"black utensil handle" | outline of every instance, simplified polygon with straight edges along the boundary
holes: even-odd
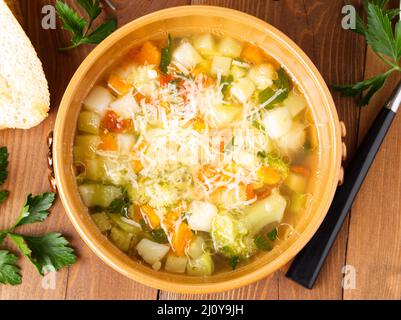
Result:
[[[311,290],[316,280],[325,260],[346,217],[365,177],[376,155],[393,120],[396,113],[387,104],[378,114],[367,134],[347,168],[345,178],[342,186],[338,187],[329,210],[323,222],[314,236],[294,260],[286,275],[288,277]]]

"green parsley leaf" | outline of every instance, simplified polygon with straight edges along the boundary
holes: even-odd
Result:
[[[167,236],[165,232],[162,228],[158,228],[151,231],[151,233],[153,240],[159,243],[167,243],[168,241],[168,240]]]
[[[128,217],[129,208],[131,204],[131,202],[128,197],[127,195],[123,195],[123,196],[112,201],[108,208],[108,211],[112,213],[117,213],[122,215]]]
[[[276,240],[278,235],[278,231],[277,228],[272,229],[269,233],[268,231],[267,236],[271,241],[275,241]]]
[[[95,20],[99,15],[101,13],[101,9],[99,4],[99,0],[93,0],[95,1],[89,0],[76,0],[79,5],[85,10],[91,20]]]
[[[168,67],[171,62],[172,56],[172,49],[171,51],[172,41],[170,33],[168,36],[168,40],[167,47],[165,47],[161,49],[161,53],[160,70],[165,74],[167,74],[168,70]]]
[[[252,122],[253,127],[257,128],[258,130],[265,131],[265,129],[264,125],[259,122],[255,120]]]
[[[37,196],[32,196],[32,194],[28,195],[27,199],[24,205],[16,222],[13,227],[13,229],[23,225],[32,223],[41,222],[45,220],[49,214],[48,210],[49,210],[53,203],[55,199],[55,193],[50,192],[46,192],[42,194]]]
[[[256,237],[255,235],[254,242],[255,244],[258,249],[264,251],[268,251],[272,250],[272,247],[263,236],[259,235],[257,235]]]
[[[21,279],[20,270],[18,266],[16,264],[17,259],[16,255],[13,254],[6,250],[0,250],[0,284],[6,284],[17,285],[21,283]]]
[[[231,84],[234,80],[233,76],[231,75],[227,76],[222,76],[221,78],[221,82],[222,86],[221,91],[224,97],[226,97],[229,88]]]
[[[234,270],[237,266],[240,261],[240,258],[238,256],[234,256],[229,259],[229,263],[230,267]]]
[[[78,37],[82,37],[84,33],[84,29],[87,23],[82,17],[80,17],[78,13],[67,4],[59,0],[57,0],[55,8],[59,16],[63,23],[63,28],[69,31]]]
[[[7,166],[8,168],[8,157],[9,155],[6,147],[0,147],[0,185],[2,185],[5,181],[8,175]]]
[[[275,104],[279,103],[286,99],[293,85],[290,77],[284,69],[282,67],[277,71],[278,79],[274,80],[273,83],[278,90],[273,90],[273,87],[268,87],[261,91],[258,96],[260,104],[265,104],[265,109],[269,110],[273,108]]]
[[[116,29],[117,25],[117,23],[115,19],[110,19],[102,24],[97,28],[90,34],[87,36],[83,38],[81,42],[87,44],[98,44],[108,36]]]
[[[72,265],[76,260],[76,256],[73,249],[67,245],[70,243],[59,233],[51,233],[41,236],[28,236],[12,233],[8,234],[23,254],[33,263],[40,274],[44,275],[46,270],[53,269],[58,270],[66,266]]]
[[[8,198],[9,192],[5,190],[4,191],[0,191],[0,204],[1,204]]]
[[[389,76],[394,70],[390,69],[390,70],[386,72],[365,80],[352,85],[337,85],[333,86],[333,89],[340,92],[346,96],[355,96],[367,90],[367,92],[359,99],[358,104],[359,106],[363,106],[367,105],[374,94],[382,87]]]

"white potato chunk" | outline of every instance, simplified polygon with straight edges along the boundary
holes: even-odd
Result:
[[[216,42],[213,36],[209,33],[205,34],[202,34],[197,36],[193,38],[193,44],[195,48],[200,54],[205,55],[211,55],[215,53],[216,49]]]
[[[251,97],[255,90],[255,87],[253,83],[249,79],[245,78],[241,78],[234,82],[231,88],[231,91],[232,95],[242,103],[244,103]]]
[[[110,104],[110,108],[114,111],[121,117],[125,119],[134,117],[135,113],[139,111],[139,107],[135,99],[131,93],[129,93],[114,101]]]
[[[136,249],[137,251],[144,261],[151,265],[153,265],[157,262],[161,261],[169,251],[169,246],[167,245],[157,243],[145,238],[144,238],[137,244]]]
[[[258,65],[251,68],[248,73],[248,77],[255,85],[258,90],[262,90],[272,85],[273,83],[273,78],[275,71],[274,67],[270,64],[268,63],[264,63],[259,65]]]
[[[194,47],[188,42],[183,42],[173,51],[172,55],[172,59],[173,63],[175,63],[189,70],[192,70],[196,65],[202,61],[202,58]]]
[[[297,94],[292,91],[291,91],[288,96],[282,103],[283,106],[287,107],[289,111],[293,118],[294,117],[296,116],[307,107],[307,102],[304,96],[300,94]]]
[[[218,56],[214,56],[213,59],[211,67],[211,73],[216,75],[220,74],[224,76],[228,76],[230,72],[230,70],[232,59],[227,57]]]
[[[134,135],[130,134],[118,134],[117,136],[116,134],[119,151],[121,153],[129,153],[133,148],[135,144],[136,140]]]
[[[277,139],[283,136],[291,130],[292,126],[292,118],[287,108],[283,107],[279,107],[267,112],[266,112],[263,118],[264,125],[269,135],[273,139]]]
[[[242,50],[242,46],[241,43],[234,39],[230,37],[225,37],[219,41],[218,46],[218,52],[222,55],[230,57],[236,57],[240,56]]]
[[[165,266],[165,270],[169,272],[178,273],[185,273],[188,260],[188,258],[186,256],[182,257],[180,257],[173,255],[168,255],[166,261]]]
[[[99,86],[95,86],[90,92],[87,96],[83,103],[85,108],[86,109],[95,112],[100,115],[103,116],[106,112],[106,111],[110,104],[113,100],[113,95],[106,88]]]
[[[132,77],[134,86],[142,95],[147,96],[151,96],[157,89],[159,85],[159,81],[157,79],[157,72],[154,70],[152,65],[143,65],[145,66],[140,66],[133,70],[133,74]]]
[[[291,172],[287,178],[284,182],[285,185],[295,192],[299,194],[301,194],[306,191],[305,190],[307,185],[307,181],[305,177],[299,174],[298,174]]]
[[[216,216],[218,211],[216,206],[209,202],[205,201],[198,201],[196,200],[191,202],[189,209],[188,223],[189,227],[193,230],[201,231],[210,232],[211,227],[214,216]]]
[[[302,148],[305,142],[306,136],[305,130],[303,125],[299,123],[295,123],[297,124],[294,124],[290,131],[283,136],[276,140],[277,146],[282,150],[286,152],[292,153],[297,151]]]
[[[222,105],[218,105],[213,107],[213,111],[214,111],[211,116],[210,123],[211,126],[217,128],[225,126],[231,123],[237,118],[239,117],[242,111],[242,107],[235,105],[228,105],[224,104]]]

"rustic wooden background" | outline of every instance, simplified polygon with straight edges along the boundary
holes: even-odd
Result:
[[[360,193],[313,290],[307,290],[285,278],[285,270],[279,271],[270,280],[263,280],[243,288],[218,294],[197,296],[196,299],[374,299],[382,298],[401,299],[401,121],[397,117],[360,192]],[[366,46],[362,38],[341,28],[341,9],[345,1],[333,0],[168,0],[113,0],[116,5],[119,26],[148,13],[168,7],[192,4],[204,4],[228,7],[249,13],[272,24],[292,38],[312,59],[328,84],[354,82],[370,76],[385,68]],[[70,78],[92,47],[82,47],[66,53],[58,53],[57,48],[68,44],[68,35],[57,26],[57,30],[45,30],[41,28],[42,6],[54,2],[43,0],[13,0],[13,4],[20,10],[22,23],[44,65],[51,92],[51,113],[47,120],[37,127],[28,131],[14,130],[0,131],[0,146],[6,145],[11,153],[10,174],[6,187],[12,192],[10,198],[0,209],[0,227],[7,226],[14,220],[27,194],[43,192],[48,189],[46,161],[46,137],[53,127],[58,105]],[[60,231],[68,236],[79,255],[79,260],[75,265],[58,273],[55,290],[43,290],[41,283],[42,279],[24,257],[18,261],[22,268],[23,284],[15,287],[0,285],[0,299],[188,299],[196,296],[175,294],[150,288],[125,278],[99,260],[81,240],[69,221],[59,200],[46,223],[27,228],[26,232]],[[393,76],[379,96],[375,97],[368,108],[359,109],[352,100],[333,93],[340,119],[346,123],[348,133],[346,139],[349,157],[351,157],[358,143],[364,135],[372,120],[398,80]],[[343,265],[353,266],[356,271],[356,288],[344,290],[341,286]],[[361,1],[353,1],[357,9],[361,11]]]

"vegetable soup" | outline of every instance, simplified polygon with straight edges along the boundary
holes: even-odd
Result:
[[[209,34],[196,34],[185,37],[170,37],[157,41],[147,41],[124,56],[87,95],[78,118],[77,131],[74,146],[74,167],[80,195],[101,232],[130,258],[137,259],[154,269],[174,273],[185,273],[191,276],[209,276],[217,272],[236,268],[258,257],[258,253],[272,250],[290,234],[295,218],[304,213],[311,196],[308,185],[313,176],[312,165],[317,156],[317,143],[312,116],[305,97],[285,69],[254,44],[241,42],[230,37],[219,37]]]

